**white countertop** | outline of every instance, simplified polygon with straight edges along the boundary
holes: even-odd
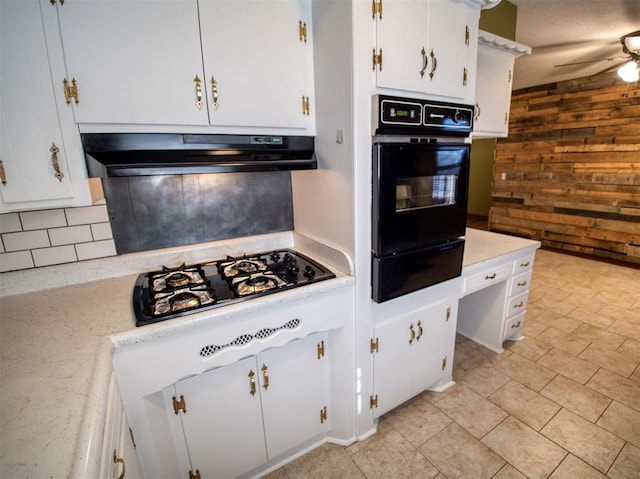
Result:
[[[135,329],[131,295],[137,275],[163,264],[170,265],[224,257],[230,249],[229,244],[216,243],[127,255],[75,264],[0,275],[0,335],[1,361],[0,428],[2,435],[0,454],[0,478],[31,477],[38,478],[95,477],[100,458],[112,348],[152,339],[175,330],[194,327],[206,317],[201,313]],[[327,289],[343,287],[353,281],[351,259],[334,249],[290,232],[234,241],[229,254],[238,254],[290,247],[307,254],[333,269],[338,278],[278,294],[240,303],[236,307],[220,308],[210,317],[233,316],[249,309],[265,307],[269,302],[278,302]],[[468,266],[539,243],[503,235],[467,229],[464,264]],[[51,282],[58,287],[44,289]]]

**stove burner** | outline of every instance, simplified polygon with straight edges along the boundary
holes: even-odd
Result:
[[[240,259],[228,257],[227,261],[221,262],[219,266],[220,271],[223,277],[228,279],[236,277],[240,275],[248,275],[257,273],[268,269],[265,261],[259,258],[242,258]]]
[[[187,274],[180,272],[175,273],[171,274],[165,278],[165,283],[172,288],[176,288],[188,285],[191,279]]]
[[[257,272],[259,268],[255,262],[243,260],[230,266],[231,268],[238,271],[238,273],[244,273],[244,274]]]
[[[200,306],[201,302],[198,296],[190,292],[181,292],[171,297],[168,301],[172,312],[183,311],[188,309],[192,309]]]
[[[278,288],[286,284],[285,282],[276,275],[271,272],[266,272],[264,273],[260,273],[246,277],[237,277],[232,279],[232,287],[240,297],[258,293]]]

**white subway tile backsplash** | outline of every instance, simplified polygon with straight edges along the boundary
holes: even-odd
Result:
[[[18,213],[8,213],[0,215],[0,233],[5,233],[22,231],[22,227]]]
[[[23,212],[20,213],[20,217],[22,222],[22,226],[24,231],[68,226],[67,225],[65,214],[63,209],[55,209],[51,210],[46,210]]]
[[[46,247],[50,246],[49,239],[46,230],[36,230],[34,231],[29,231],[3,234],[3,240],[5,248],[7,252],[19,251]]]
[[[99,241],[88,243],[83,243],[75,245],[77,253],[78,261],[104,257],[113,256],[117,255],[114,241],[110,239],[108,240]]]
[[[97,241],[109,239],[113,239],[113,236],[110,223],[99,223],[95,224],[92,224],[91,227],[92,232],[94,241]]]
[[[20,252],[15,252],[0,254],[0,272],[17,271],[15,270],[29,269],[34,267],[32,256],[30,251],[18,251]]]
[[[62,246],[32,250],[33,257],[36,268],[37,267],[74,262],[78,260],[73,245],[68,245],[66,246]]]
[[[77,243],[91,242],[93,238],[90,225],[83,225],[79,226],[75,226],[49,229],[49,236],[51,241],[51,245],[54,246],[67,245]]]
[[[100,223],[109,221],[106,205],[98,205],[89,207],[69,208],[65,209],[68,225],[71,226],[85,224]]]

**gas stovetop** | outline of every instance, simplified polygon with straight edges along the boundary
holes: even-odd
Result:
[[[218,307],[328,279],[334,278],[335,274],[315,261],[293,250],[279,250],[208,262],[171,268],[164,267],[160,270],[139,275],[134,288],[133,303],[137,326],[149,324],[212,308]]]

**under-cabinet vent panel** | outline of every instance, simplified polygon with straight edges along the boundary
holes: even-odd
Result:
[[[279,331],[284,330],[292,330],[297,328],[300,324],[302,320],[295,318],[283,324],[282,326],[274,328],[264,328],[253,334],[244,334],[239,336],[229,343],[221,345],[215,345],[213,344],[205,346],[201,349],[199,353],[201,357],[208,357],[224,349],[231,347],[243,346],[255,340],[263,340],[270,337]]]

